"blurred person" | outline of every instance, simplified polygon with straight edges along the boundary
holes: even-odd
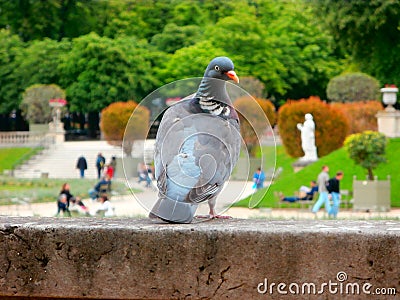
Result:
[[[331,195],[332,201],[332,207],[331,207],[329,212],[328,213],[329,217],[331,217],[336,218],[339,211],[340,201],[340,182],[343,178],[344,174],[341,170],[336,173],[336,176],[328,180],[328,190]]]
[[[253,185],[253,189],[257,189],[256,190],[263,188],[265,179],[266,178],[264,173],[261,168],[262,167],[258,167],[256,171],[253,176],[253,180],[254,184]]]
[[[146,187],[150,187],[152,180],[152,171],[150,167],[148,168],[147,168],[145,163],[144,162],[140,162],[138,165],[137,170],[138,170],[138,174],[139,180],[138,178],[138,183],[140,183],[143,181],[147,182],[146,183]]]
[[[71,214],[68,208],[67,203],[67,196],[64,194],[60,194],[57,201],[57,208],[58,208],[56,216],[59,216],[61,211],[63,212],[63,216],[68,215],[70,218]]]
[[[96,159],[96,164],[98,179],[102,178],[101,177],[101,175],[104,169],[105,163],[105,159],[103,155],[99,152]]]
[[[83,178],[84,178],[85,169],[86,171],[87,169],[87,162],[84,156],[80,156],[78,159],[76,166],[77,170],[78,168],[80,172],[80,177]]]
[[[95,200],[101,196],[101,194],[106,194],[110,192],[111,186],[111,180],[109,176],[107,175],[105,175],[93,188],[88,191],[89,195],[92,200]]]
[[[314,182],[314,180],[310,182],[310,188],[307,187],[307,190],[303,185],[300,189],[300,193],[299,196],[297,196],[285,197],[282,193],[280,196],[280,200],[283,201],[290,202],[303,201],[312,200],[314,196],[315,193],[318,192],[318,187],[315,180]]]
[[[89,209],[82,201],[80,197],[73,197],[71,200],[72,205],[71,206],[70,211],[75,210],[79,212],[80,213],[88,215],[89,213]]]
[[[327,186],[329,179],[329,167],[325,165],[322,167],[322,171],[319,174],[317,180],[318,187],[319,197],[317,201],[314,205],[312,209],[312,213],[316,214],[323,204],[324,206],[325,204],[325,208],[328,213],[329,213],[331,208],[329,200]]]
[[[97,208],[93,214],[94,215],[103,215],[106,217],[110,217],[114,216],[114,208],[111,203],[109,199],[106,195],[103,195],[99,197],[100,206]]]
[[[59,195],[64,194],[66,195],[67,199],[67,207],[69,207],[71,199],[72,199],[75,197],[71,194],[70,189],[70,185],[68,183],[64,183],[61,188]]]

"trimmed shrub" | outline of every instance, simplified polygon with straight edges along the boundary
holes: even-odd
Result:
[[[250,77],[241,77],[240,80],[240,85],[243,89],[254,97],[257,98],[262,98],[264,94],[265,86],[260,80],[254,77],[248,76]]]
[[[49,104],[49,100],[54,99],[65,99],[65,91],[57,85],[53,84],[48,85],[42,84],[36,84],[27,88],[23,94],[23,99],[20,105],[22,111],[22,115],[31,123],[40,124],[46,124],[52,121],[52,108]],[[62,108],[62,112],[66,110],[66,108]]]
[[[300,157],[304,155],[301,145],[301,133],[297,128],[297,124],[304,122],[305,113],[311,113],[313,117],[316,126],[315,135],[318,156],[321,157],[326,155],[342,146],[347,134],[349,126],[346,118],[339,110],[332,107],[328,104],[321,101],[319,97],[312,97],[296,101],[290,100],[279,109],[278,116],[278,126],[281,139],[287,153],[293,157]]]
[[[237,99],[234,103],[234,105],[239,114],[241,135],[246,144],[248,152],[251,156],[255,156],[255,147],[259,145],[259,140],[257,139],[261,137],[269,127],[270,124],[274,125],[276,121],[276,115],[275,108],[271,101],[265,99],[257,98],[253,98],[249,96],[245,96]],[[268,118],[269,124],[267,123],[265,118]]]
[[[329,81],[327,88],[327,96],[330,101],[335,102],[349,102],[371,100],[376,100],[380,99],[380,86],[379,81],[365,73],[348,73],[346,74],[340,75],[333,78]]]
[[[137,102],[131,101],[126,102],[114,102],[104,109],[102,110],[100,126],[106,140],[110,145],[123,146],[123,149],[126,155],[131,156],[131,153],[134,140],[143,139],[146,137],[149,127],[149,123],[150,113],[148,109],[143,106],[138,106]],[[127,126],[129,121],[129,128]],[[132,119],[130,121],[131,115]]]
[[[380,164],[386,162],[386,153],[387,139],[384,134],[378,132],[370,131],[364,131],[364,132],[351,135],[345,139],[345,147],[348,152],[350,158],[354,160],[355,163],[361,166],[367,170],[369,180],[374,180],[373,170]]]
[[[349,134],[359,133],[368,130],[377,131],[377,121],[376,114],[380,111],[384,109],[383,104],[379,101],[357,101],[359,102],[343,103],[332,103],[331,106],[339,110],[340,110],[347,119],[349,124]]]

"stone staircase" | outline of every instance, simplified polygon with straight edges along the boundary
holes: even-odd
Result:
[[[14,176],[20,178],[38,178],[42,177],[57,178],[79,178],[79,170],[75,169],[78,158],[82,155],[87,159],[88,168],[85,173],[85,178],[97,178],[97,171],[95,164],[97,155],[100,151],[106,159],[106,163],[110,162],[111,156],[122,157],[122,148],[110,145],[105,141],[87,141],[71,142],[73,141],[61,144],[52,146],[34,157],[14,171]],[[143,157],[144,151],[147,156],[152,156],[152,141],[150,141],[150,147],[144,148],[143,141],[139,141],[134,144],[133,155],[137,157]]]

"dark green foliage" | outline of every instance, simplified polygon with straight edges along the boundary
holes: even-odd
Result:
[[[12,35],[8,30],[0,29],[0,113],[7,113],[14,109],[18,108],[20,99],[20,94],[23,90],[15,76],[14,70],[18,67],[17,58],[23,51],[24,45],[16,35]]]
[[[400,64],[400,32],[399,28],[400,24],[400,2],[396,0],[384,0],[364,1],[360,0],[348,1],[326,0],[320,0],[311,2],[315,4],[315,13],[319,20],[328,27],[342,53],[346,53],[361,71],[370,74],[375,77],[383,84],[399,84]]]
[[[399,65],[398,2],[393,0],[359,1],[272,1],[268,0],[246,1],[239,0],[169,1],[136,1],[54,0],[42,1],[22,0],[18,1],[0,0],[0,28],[9,28],[0,34],[0,112],[7,112],[18,107],[22,91],[32,84],[57,84],[67,91],[67,97],[74,111],[99,111],[113,101],[133,99],[138,100],[163,84],[190,76],[200,77],[211,58],[218,55],[226,55],[232,58],[240,77],[251,76],[258,79],[265,87],[264,97],[268,97],[275,103],[317,95],[324,99],[328,81],[352,64],[353,69],[359,69],[378,78],[382,83],[396,83]],[[323,22],[315,16],[323,16]],[[326,22],[331,33],[324,26]]]
[[[7,112],[19,105],[22,91],[32,84],[57,84],[67,91],[67,98],[73,111],[98,112],[115,100],[140,99],[164,83],[190,76],[200,77],[209,61],[217,55],[228,55],[235,63],[239,76],[251,76],[258,79],[265,87],[265,95],[274,98],[285,98],[289,95],[295,98],[325,91],[325,85],[331,75],[336,75],[340,70],[337,59],[332,53],[329,36],[315,23],[309,7],[300,2],[243,1],[239,0],[223,1],[206,0],[202,1],[104,1],[84,0],[14,1],[1,0],[0,28],[10,28],[1,36],[0,57],[5,51],[10,59],[3,62],[7,75],[2,78],[0,95],[2,110]],[[16,35],[28,43],[23,44]]]
[[[151,63],[154,54],[149,51],[148,44],[144,41],[140,41],[133,37],[119,37],[115,39],[111,39],[106,37],[101,37],[94,33],[73,39],[71,51],[63,57],[63,60],[59,66],[59,74],[62,74],[60,81],[61,85],[66,87],[67,94],[70,105],[71,111],[88,111],[92,112],[99,111],[111,103],[117,101],[129,99],[142,99],[146,94],[150,90],[157,85]]]

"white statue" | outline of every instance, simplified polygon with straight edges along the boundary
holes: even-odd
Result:
[[[299,159],[302,161],[314,161],[318,160],[317,153],[317,149],[315,145],[315,124],[313,120],[313,116],[309,113],[308,112],[305,116],[305,120],[304,124],[299,123],[298,122],[297,127],[301,132],[302,148],[304,152],[304,156]]]

